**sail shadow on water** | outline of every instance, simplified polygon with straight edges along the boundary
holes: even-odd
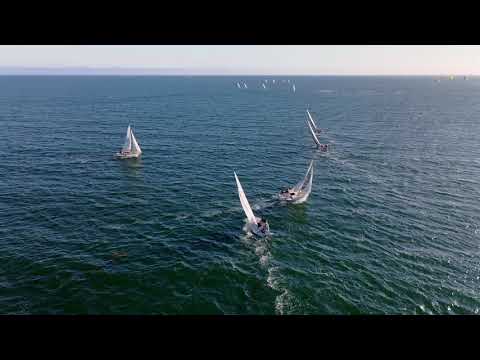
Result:
[[[132,158],[130,159],[123,159],[125,160],[119,162],[120,169],[126,174],[130,176],[133,176],[137,178],[142,178],[143,176],[143,162],[141,158]]]

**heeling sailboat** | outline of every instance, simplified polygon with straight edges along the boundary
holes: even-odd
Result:
[[[262,236],[266,236],[270,234],[268,222],[265,221],[262,229],[259,225],[259,221],[263,220],[255,216],[252,210],[244,192],[241,184],[235,172],[234,173],[235,177],[238,191],[239,198],[241,203],[241,205],[247,218],[247,222],[248,230],[257,235]]]
[[[127,129],[127,132],[124,144],[120,152],[116,153],[115,156],[120,159],[138,158],[141,155],[142,151],[134,135],[130,125],[129,125]]]
[[[290,202],[296,204],[302,203],[306,201],[310,194],[312,188],[313,178],[313,159],[309,166],[304,178],[292,188],[280,192],[279,197],[280,200]]]

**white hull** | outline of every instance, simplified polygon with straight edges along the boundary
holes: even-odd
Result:
[[[310,194],[309,192],[307,193],[301,193],[294,197],[287,197],[281,194],[279,195],[279,199],[288,203],[297,204],[303,203],[303,202],[307,201],[308,198]]]
[[[141,154],[126,154],[116,153],[115,156],[115,158],[120,159],[132,159],[139,158]]]

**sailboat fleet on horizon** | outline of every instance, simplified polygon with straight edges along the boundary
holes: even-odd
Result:
[[[243,86],[238,82],[236,82],[236,84],[237,88],[242,89],[242,88],[247,89],[248,89],[246,82],[243,82]],[[268,84],[268,79],[265,79],[264,82],[262,80],[261,85],[263,89],[267,89],[266,85]],[[280,82],[291,84],[290,79],[284,79]],[[292,84],[292,90],[295,94],[296,90],[296,86],[293,82]],[[272,84],[275,84],[276,79],[270,79],[272,80]]]

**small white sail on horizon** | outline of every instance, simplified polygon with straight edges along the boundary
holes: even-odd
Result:
[[[244,88],[248,88],[246,83],[244,83]]]
[[[292,87],[294,93],[296,90],[295,85],[294,83]]]
[[[263,88],[266,89],[266,87],[264,83],[262,83]]]
[[[239,83],[238,81],[236,84],[238,88],[242,88],[241,87]]]
[[[247,218],[248,223],[247,224],[250,231],[257,235],[264,236],[269,233],[269,227],[267,222],[266,227],[266,231],[262,232],[259,228],[257,222],[261,220],[255,216],[246,197],[245,193],[236,173],[234,172],[235,177],[238,190],[239,200],[240,198],[241,205]]]
[[[116,157],[119,158],[123,159],[132,158],[136,158],[140,156],[142,152],[142,151],[134,135],[130,125],[129,125],[127,129],[127,131],[123,147],[119,153],[116,153]]]

